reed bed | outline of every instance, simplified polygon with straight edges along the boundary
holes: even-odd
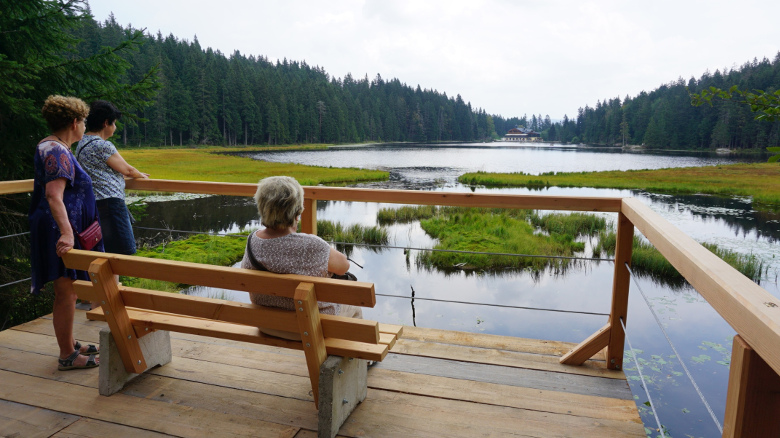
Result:
[[[464,184],[494,187],[525,187],[534,188],[554,186],[563,187],[584,187],[626,189],[638,189],[653,192],[679,194],[708,194],[722,196],[748,196],[752,198],[757,209],[772,210],[780,209],[780,166],[774,163],[741,164],[649,170],[612,171],[592,172],[552,173],[533,175],[522,173],[488,173],[484,172],[468,173],[460,176],[459,181]]]
[[[652,278],[657,281],[678,286],[685,283],[684,278],[658,250],[648,242],[634,235],[631,264],[632,270],[638,275]],[[746,255],[718,247],[716,244],[702,243],[702,245],[747,277],[754,281],[759,281],[762,275],[766,273],[767,267],[759,258],[752,254]],[[599,234],[598,242],[593,249],[594,256],[598,257],[604,254],[608,256],[614,255],[616,244],[616,235],[614,231],[606,231]]]
[[[525,257],[507,254],[570,256],[585,249],[584,243],[576,241],[577,237],[598,232],[598,226],[606,227],[606,222],[585,214],[573,215],[553,215],[548,219],[535,212],[526,210],[420,206],[383,210],[379,212],[384,223],[420,220],[420,225],[427,234],[439,241],[434,249],[492,253],[498,253],[502,255],[420,251],[416,258],[417,264],[427,268],[437,268],[445,271],[458,269],[467,270],[497,271],[508,269],[527,269],[537,272],[550,267],[559,268],[568,264],[568,260],[549,258]]]

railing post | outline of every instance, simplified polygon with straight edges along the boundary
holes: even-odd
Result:
[[[618,213],[617,228],[617,235],[611,309],[609,321],[610,331],[610,338],[607,347],[607,368],[612,369],[622,369],[625,335],[620,320],[627,324],[626,320],[628,306],[630,274],[625,264],[630,265],[633,247],[634,225],[623,213]]]
[[[780,376],[744,341],[740,335],[735,335],[733,342],[726,405],[724,419],[723,438],[737,438],[777,436],[780,426]]]
[[[317,216],[316,207],[317,203],[316,199],[304,198],[304,210],[301,216],[301,232],[316,235],[317,233]]]

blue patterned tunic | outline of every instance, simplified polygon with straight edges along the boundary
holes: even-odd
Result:
[[[37,294],[46,283],[61,277],[76,279],[89,280],[88,274],[84,271],[66,269],[61,259],[56,253],[56,244],[61,234],[46,198],[46,183],[64,177],[67,181],[63,196],[63,200],[74,235],[74,248],[80,249],[80,244],[75,234],[83,230],[98,218],[95,198],[92,189],[92,183],[90,178],[76,161],[70,150],[56,141],[43,141],[37,146],[34,158],[34,189],[29,214],[31,237],[31,257],[32,281],[31,292]],[[94,247],[92,251],[103,251],[103,241]]]

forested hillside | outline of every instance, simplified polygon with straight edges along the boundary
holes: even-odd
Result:
[[[166,36],[146,35],[140,50],[126,58],[133,66],[128,72],[128,79],[135,80],[155,64],[159,65],[158,75],[162,86],[152,105],[137,115],[146,122],[129,123],[121,133],[121,142],[130,145],[245,144],[336,143],[374,141],[471,141],[494,138],[495,130],[492,119],[484,110],[474,109],[459,96],[452,97],[436,91],[410,87],[396,79],[385,80],[378,73],[375,78],[332,77],[322,67],[310,66],[304,61],[271,62],[265,57],[248,56],[235,52],[229,55],[201,46],[196,38],[192,41],[182,40],[172,35]],[[88,56],[103,46],[114,46],[133,31],[119,25],[112,16],[102,24],[88,19],[76,35],[84,40],[78,47],[81,56]],[[257,41],[257,51],[262,53],[263,41]]]
[[[606,99],[598,102],[594,108],[588,106],[579,109],[576,119],[554,124],[542,134],[547,139],[567,142],[614,145],[632,144],[664,149],[706,149],[721,148],[744,149],[762,149],[780,144],[780,122],[756,121],[749,106],[733,101],[722,101],[711,107],[707,105],[692,107],[689,93],[698,93],[711,86],[727,89],[734,85],[745,90],[756,90],[773,91],[780,88],[780,52],[771,62],[765,58],[760,61],[756,59],[737,68],[722,72],[717,70],[713,73],[706,72],[698,80],[693,78],[686,82],[682,78],[664,85],[648,93],[644,91],[635,97]]]

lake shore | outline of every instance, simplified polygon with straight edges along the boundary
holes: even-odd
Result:
[[[467,173],[460,176],[458,181],[464,184],[492,187],[528,187],[532,188],[557,187],[582,187],[644,190],[649,192],[679,194],[704,194],[733,197],[751,197],[755,208],[760,210],[777,211],[780,207],[780,166],[774,163],[740,164],[648,170],[554,173],[535,175],[523,173],[493,173],[483,172]]]
[[[255,183],[260,179],[270,176],[285,175],[293,177],[303,185],[342,185],[352,183],[388,180],[389,172],[355,168],[310,166],[292,163],[279,163],[263,161],[235,155],[236,152],[250,153],[272,150],[289,150],[293,148],[270,149],[266,147],[245,147],[165,148],[122,149],[121,154],[128,162],[155,179],[188,180],[245,183]],[[306,145],[310,149],[326,149],[326,145]],[[299,148],[304,145],[294,145]]]

